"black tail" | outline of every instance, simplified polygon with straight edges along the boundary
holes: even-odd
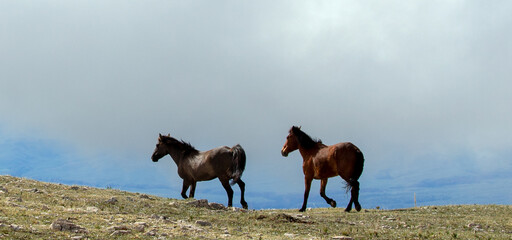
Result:
[[[362,152],[358,149],[357,155],[358,161],[356,163],[356,167],[355,165],[356,170],[353,177],[354,178],[357,180],[361,175],[363,171],[364,165],[364,157]]]
[[[237,183],[240,179],[245,169],[246,163],[246,157],[244,149],[238,144],[231,148],[232,153],[233,152],[232,173],[231,178],[232,176],[232,180],[230,184],[233,185]]]
[[[353,178],[349,179],[349,180],[345,182],[345,189],[347,194],[354,188],[358,189],[359,188],[359,184],[358,180],[352,179]]]
[[[362,174],[364,166],[364,157],[362,152],[358,149],[357,154],[357,159],[356,163],[354,167],[354,172],[352,176],[349,180],[345,182],[345,185],[346,193],[350,192],[352,188],[356,187],[358,190],[359,186],[359,182],[357,181]]]

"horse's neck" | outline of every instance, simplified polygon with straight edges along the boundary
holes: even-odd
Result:
[[[181,161],[182,156],[181,152],[173,147],[168,147],[168,152],[169,154],[176,164],[177,165],[179,166]]]
[[[327,146],[321,143],[318,143],[317,146],[313,147],[314,148],[305,149],[301,147],[299,147],[299,151],[302,157],[303,157],[303,161],[308,161],[306,160],[311,159],[311,157],[316,155],[322,148],[327,147]]]
[[[168,150],[169,154],[171,157],[175,162],[178,167],[190,164],[194,161],[197,160],[194,156],[190,155],[186,156],[183,156],[183,151],[179,150],[179,149],[171,147],[169,147]]]
[[[299,151],[302,157],[303,157],[303,161],[305,161],[311,158],[309,157],[313,155],[317,152],[317,151],[313,149],[306,149],[308,150],[301,148],[299,148]]]

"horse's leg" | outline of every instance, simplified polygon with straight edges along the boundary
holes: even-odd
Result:
[[[228,207],[232,207],[233,191],[229,183],[229,178],[219,178],[220,182],[221,180],[222,185],[225,189],[227,193],[228,197]]]
[[[356,180],[350,179],[348,182],[349,186],[350,184],[351,192],[351,197],[348,205],[346,209],[345,210],[346,212],[350,212],[352,208],[352,203],[354,203],[354,205],[357,211],[359,211],[361,210],[361,206],[358,201],[359,189],[359,182]]]
[[[304,199],[303,204],[301,208],[302,209],[299,209],[300,212],[304,212],[306,210],[308,197],[309,195],[311,184],[313,178],[305,177],[305,186]]]
[[[359,190],[359,185],[360,185],[358,181],[356,180],[351,180],[352,189],[351,190],[351,198],[353,201],[356,211],[360,212],[359,211],[361,210],[361,206],[358,200]]]
[[[196,183],[198,182],[194,181],[191,183],[191,187],[189,196],[190,198],[194,198],[196,186]]]
[[[352,205],[353,201],[352,197],[351,197],[349,202],[345,210],[345,212],[350,212],[352,208]]]
[[[240,179],[238,179],[237,184],[239,185],[241,192],[241,200],[240,202],[241,204],[244,209],[248,209],[248,205],[246,201],[245,200],[244,196],[245,190],[245,183]]]
[[[320,194],[326,201],[326,202],[334,208],[336,207],[336,201],[326,196],[325,191],[328,180],[327,178],[323,178],[325,179],[321,179],[321,185]]]
[[[190,182],[186,180],[185,181],[184,179],[183,184],[181,195],[184,199],[187,199],[188,198],[186,194],[187,191],[190,185]]]

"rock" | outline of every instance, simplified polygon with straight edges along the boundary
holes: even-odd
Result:
[[[25,189],[24,191],[28,192],[39,193],[43,193],[43,192],[36,188],[32,188],[34,189]]]
[[[335,236],[330,239],[343,240],[353,240],[353,238],[348,236]]]
[[[70,188],[71,190],[75,190],[75,191],[80,189],[80,187],[76,186],[71,186]]]
[[[286,237],[293,238],[297,236],[297,234],[287,233],[285,233],[284,236]]]
[[[15,202],[13,201],[19,202],[23,202],[22,198],[20,197],[8,197],[7,200],[11,202]]]
[[[157,230],[155,229],[153,229],[149,231],[144,234],[144,235],[149,236],[156,236],[157,232]]]
[[[284,213],[280,213],[272,217],[273,220],[278,221],[292,222],[299,223],[312,223],[312,222],[295,217]]]
[[[22,229],[23,229],[23,227],[18,225],[12,224],[9,226],[13,231],[18,231]]]
[[[131,230],[117,230],[113,232],[110,236],[117,236],[121,235],[130,234],[131,232]]]
[[[296,218],[301,219],[310,219],[311,217],[307,215],[302,214],[299,214],[295,215]]]
[[[68,220],[63,219],[59,219],[55,221],[50,225],[51,229],[59,231],[68,231],[76,233],[87,233],[88,231],[84,228],[77,225]]]
[[[475,223],[471,223],[466,226],[469,228],[471,228],[476,231],[481,231],[483,230],[482,225]]]
[[[62,196],[62,199],[68,201],[74,201],[71,197],[67,196]]]
[[[248,212],[248,210],[246,209],[234,207],[229,207],[229,209],[230,209],[234,212]]]
[[[144,232],[146,227],[147,227],[147,223],[145,222],[135,222],[134,225],[133,230],[139,232]]]
[[[158,219],[166,221],[169,220],[169,217],[165,216],[161,216],[154,214],[153,214],[149,217],[153,219]]]
[[[85,211],[88,213],[96,213],[100,210],[98,208],[93,206],[88,206],[90,207],[87,207]]]
[[[211,202],[213,203],[209,203],[208,206],[210,209],[215,210],[226,210],[226,208],[223,204],[217,203]]]
[[[197,207],[206,207],[210,206],[208,204],[208,200],[204,199],[199,199],[201,200],[198,200],[186,203],[189,205]]]
[[[137,225],[135,226],[134,226],[133,230],[139,232],[144,232],[146,227],[143,225]]]
[[[75,236],[71,237],[71,240],[79,240],[84,239],[84,236]]]
[[[195,222],[197,225],[204,226],[211,226],[213,225],[209,222],[200,220],[198,220]]]
[[[114,204],[118,202],[117,198],[113,197],[112,197],[105,202],[107,203]]]
[[[151,200],[152,200],[154,199],[145,194],[143,194],[139,196],[139,198]]]
[[[123,230],[130,230],[127,226],[123,225],[119,226],[112,226],[107,228],[107,231],[112,232]]]

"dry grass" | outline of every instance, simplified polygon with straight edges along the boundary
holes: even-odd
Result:
[[[344,236],[348,239],[512,239],[512,206],[484,205],[443,206],[393,210],[364,210],[358,213],[346,213],[340,208],[314,209],[301,214],[296,210],[271,210],[243,211],[236,209],[213,210],[206,207],[197,207],[190,205],[194,200],[178,200],[108,189],[102,189],[46,183],[7,176],[0,176],[0,238],[13,239],[193,239],[329,239]],[[61,231],[52,229],[51,224],[60,218],[75,224],[74,229]]]

